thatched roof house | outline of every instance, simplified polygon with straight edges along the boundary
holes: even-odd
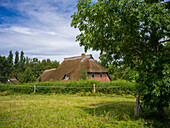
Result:
[[[37,79],[36,81],[38,82],[40,81],[45,82],[43,81],[48,81],[53,80],[51,81],[68,80],[80,80],[82,71],[83,69],[87,73],[87,77],[90,79],[94,79],[102,81],[110,81],[111,78],[110,77],[107,70],[105,69],[93,59],[92,55],[88,55],[82,54],[82,56],[81,56],[66,58],[64,60],[58,68],[56,69],[45,70]]]

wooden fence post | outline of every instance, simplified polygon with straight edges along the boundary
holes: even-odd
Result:
[[[34,85],[34,93],[36,93],[36,85]]]
[[[134,115],[137,117],[139,117],[139,110],[140,104],[139,103],[140,99],[140,95],[141,94],[137,93],[136,98],[136,107],[134,109]]]
[[[96,92],[95,85],[94,83],[93,85],[93,92],[95,93]]]

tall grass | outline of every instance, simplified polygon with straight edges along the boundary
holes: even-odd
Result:
[[[148,117],[149,121],[145,122],[142,116],[142,112],[140,118],[136,118],[133,114],[133,109],[135,106],[135,98],[128,98],[124,96],[120,96],[116,95],[114,97],[102,96],[94,96],[96,97],[88,96],[81,96],[65,94],[40,95],[14,94],[15,95],[0,96],[0,127],[4,128],[17,127],[49,127],[66,128],[64,127],[71,128],[104,128],[106,127],[111,128],[115,127],[116,128],[127,128],[125,127],[135,128],[150,127],[148,128],[157,127],[168,127],[168,119],[163,121],[152,118],[153,117]]]

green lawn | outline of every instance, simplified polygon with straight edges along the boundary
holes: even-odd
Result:
[[[73,128],[77,127],[82,128],[104,127],[130,127],[134,128],[135,127],[139,128],[144,127],[154,127],[154,121],[150,120],[148,123],[144,121],[143,117],[137,118],[133,114],[133,110],[135,106],[135,98],[131,97],[121,96],[107,97],[109,96],[88,96],[66,95],[61,94],[43,95],[24,95],[14,94],[16,95],[0,96],[0,127],[4,128],[11,127],[54,127]]]

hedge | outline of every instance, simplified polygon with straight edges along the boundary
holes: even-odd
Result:
[[[81,80],[79,81],[69,81],[65,82],[61,81],[57,82],[48,82],[30,83],[26,83],[23,85],[14,86],[10,85],[11,86],[5,85],[0,85],[0,92],[6,91],[10,91],[14,93],[16,92],[19,93],[25,93],[29,94],[34,92],[34,85],[36,85],[36,93],[43,93],[41,94],[50,93],[69,93],[73,94],[83,92],[89,92],[93,93],[93,85],[95,84],[96,89],[96,93],[111,94],[134,94],[135,92],[135,83],[123,80],[119,80],[108,82],[102,82],[94,80]]]

